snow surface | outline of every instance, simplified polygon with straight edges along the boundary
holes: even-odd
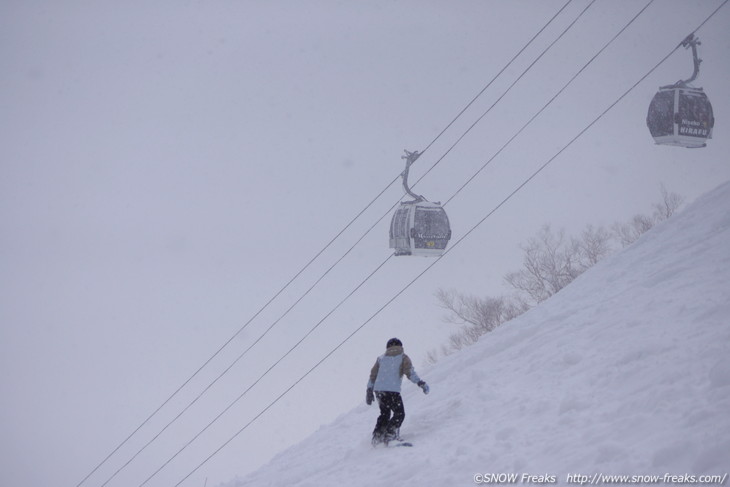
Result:
[[[253,474],[224,483],[223,487],[258,486],[368,486],[395,485],[444,486],[474,485],[476,473],[550,475],[557,483],[566,484],[569,474],[662,475],[726,475],[730,470],[730,269],[730,183],[725,183],[647,234],[629,248],[599,263],[554,297],[483,338],[479,343],[420,372],[432,389],[428,396],[404,381],[404,395],[407,417],[400,434],[416,445],[412,448],[371,448],[369,438],[378,410],[363,404],[282,453]],[[362,370],[363,397],[368,370]]]

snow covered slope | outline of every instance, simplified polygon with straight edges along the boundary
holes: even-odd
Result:
[[[413,448],[371,448],[369,438],[378,410],[363,404],[276,457],[271,463],[246,477],[231,481],[224,486],[375,486],[392,485],[447,486],[476,485],[487,474],[529,474],[564,485],[571,475],[660,475],[678,475],[726,475],[730,467],[730,183],[725,183],[640,239],[635,245],[600,263],[546,303],[482,338],[481,342],[419,373],[431,384],[431,394],[426,396],[405,380],[404,386],[407,417],[400,434],[416,444]],[[362,369],[363,399],[368,370]]]

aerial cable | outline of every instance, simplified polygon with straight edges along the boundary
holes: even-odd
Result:
[[[345,297],[333,308],[295,344],[281,357],[262,374],[245,390],[224,409],[200,431],[184,445],[158,469],[143,482],[138,486],[141,487],[147,484],[150,480],[199,437],[239,401],[272,370],[280,363],[303,342],[325,321],[343,304],[353,295],[394,256],[391,254],[381,263]]]
[[[649,0],[645,6],[635,14],[633,18],[617,33],[586,63],[574,74],[572,78],[549,99],[547,103],[528,120],[500,149],[477,170],[443,205],[445,206],[465,188],[470,183],[515,139],[566,90],[579,75],[601,54],[649,7],[655,0]]]
[[[335,268],[375,227],[385,215],[374,224],[333,264],[280,316],[251,344],[189,403],[151,439],[144,445],[124,464],[110,477],[100,486],[102,487],[106,485],[138,456],[202,397],[219,380],[226,374],[257,344],[285,317]],[[212,421],[187,444],[170,459],[165,465],[181,452],[235,404],[239,400],[271,370],[277,365],[323,322],[358,289],[387,262],[387,258],[379,267],[333,309],[293,347],[261,376],[232,403]],[[144,483],[148,481],[153,477],[149,477]]]
[[[560,35],[549,44],[533,61],[508,87],[487,110],[470,125],[467,129],[437,161],[414,183],[414,186],[433,170],[463,139],[509,92],[542,57],[564,36],[585,13],[597,0],[592,0],[568,26],[562,31]]]
[[[621,95],[548,160],[538,168],[461,237],[441,256],[436,259],[373,314],[318,362],[247,423],[175,485],[177,487],[198,470],[260,417],[324,362],[395,300],[443,258],[469,236],[483,223],[509,201],[566,150],[589,130],[672,55],[681,45],[675,48]],[[692,32],[697,31],[719,11],[729,0],[724,0],[724,2]]]
[[[535,40],[562,12],[573,0],[568,0],[553,16],[515,55],[512,58],[472,99],[447,125],[420,153],[421,155],[427,151],[464,113],[496,80]]]
[[[392,256],[391,255],[383,262],[363,281],[333,309],[323,318],[296,344],[282,357],[275,363],[247,389],[202,431],[191,440],[159,469],[153,476],[163,468],[196,439],[209,427],[239,400],[267,374],[297,347],[338,308],[373,276],[377,271],[381,269]],[[649,2],[616,34],[577,72],[549,102],[538,111],[536,115],[532,117],[528,123],[519,130],[520,134],[524,129],[530,123],[568,87],[607,47],[611,44],[638,18],[655,0],[649,0]],[[495,212],[508,200],[541,171],[543,167],[524,183],[520,186],[500,204],[465,235],[457,242],[460,242],[485,220]],[[355,332],[355,333],[370,321],[411,285],[435,264],[434,262],[403,289],[393,298],[389,301],[359,328]],[[453,199],[466,185],[474,179],[474,176],[468,180],[466,184],[459,188],[457,191],[449,200]],[[512,142],[515,137],[512,137],[509,141],[500,151],[508,144]],[[549,162],[552,162],[559,154],[558,152]],[[152,477],[149,477],[145,482],[149,481]],[[290,387],[284,394],[290,390]],[[572,144],[573,140],[568,145]],[[490,161],[494,159],[493,156]]]
[[[295,349],[336,310],[346,301],[380,269],[385,265],[392,255],[390,255],[349,294],[318,322],[309,332],[266,371],[259,378],[194,437],[179,450],[139,486],[143,486],[176,457],[203,433],[237,402],[242,398],[277,365]],[[226,373],[282,319],[329,273],[335,265],[339,264],[354,248],[387,214],[386,213],[358,239],[356,243],[332,266],[281,316],[269,326],[259,338],[240,355],[236,358],[232,364],[221,374],[176,417],[164,427],[163,431],[174,422],[190,407],[216,382]],[[564,36],[597,0],[593,0],[562,32],[522,73],[487,111],[469,128],[468,133],[514,86],[555,44],[559,40]],[[516,59],[519,54],[524,51],[537,36],[536,34],[519,52],[500,73]],[[135,457],[160,435],[159,434],[132,457]],[[557,14],[539,31],[541,32],[559,15]],[[405,186],[410,195],[418,200],[419,196],[409,192],[407,186]],[[560,9],[559,13],[571,2],[569,1]],[[484,92],[488,86],[494,82],[495,77],[480,94]],[[459,139],[457,143],[467,134],[465,132]],[[413,157],[412,162],[418,157]],[[439,161],[447,155],[443,155]],[[130,461],[121,468],[132,462]],[[423,179],[424,175],[418,180]]]
[[[79,487],[84,483],[116,453],[175,397],[237,337],[247,328],[249,324],[263,312],[275,300],[358,219],[367,210],[400,178],[399,174],[382,190],[357,214],[280,289],[241,327],[225,342],[187,379],[166,399],[138,426],[78,483],[75,487]],[[516,59],[555,19],[573,0],[568,0],[557,12],[517,53],[481,91],[473,98],[421,152],[421,155],[432,146],[494,82]],[[116,476],[121,470],[120,468],[112,477]],[[360,242],[365,235],[363,235],[356,243]],[[339,263],[345,255],[336,262]],[[131,462],[130,460],[122,468]],[[160,432],[153,439],[159,436]],[[416,182],[421,180],[423,176]],[[350,252],[352,248],[345,254]]]
[[[227,368],[202,392],[189,404],[185,407],[183,411],[164,427],[163,430],[138,451],[130,460],[117,471],[117,473],[123,468],[127,465],[148,446],[165,430],[173,423],[203,395],[216,382],[226,373],[255,345],[286,315],[322,280],[332,269],[335,266],[347,255],[351,252],[358,243],[387,215],[388,214],[384,215],[360,237],[356,243],[332,266],[316,281],[314,285],[307,290],[288,310],[273,323],[269,327],[259,338],[240,355],[234,361],[231,365]],[[520,76],[507,90],[490,108],[490,110],[496,105],[516,83],[520,79],[525,75],[527,71],[532,68],[553,45],[567,32],[588,9],[596,0],[593,0],[578,16],[560,35],[556,40],[555,40],[542,52]],[[344,299],[332,310],[316,325],[314,329],[310,330],[304,338],[291,349],[268,370],[264,374],[264,376],[299,345],[300,343],[320,325],[321,325],[323,321],[344,303],[354,292],[354,291]],[[166,465],[180,453],[201,434],[214,422],[224,413],[234,405],[231,404],[202,431],[186,445],[179,451],[160,468],[160,470]],[[234,401],[234,404],[239,400],[257,383],[264,377],[262,375],[257,381],[242,394],[239,398]],[[369,276],[363,281],[360,284],[355,290],[355,291],[367,281],[377,270]],[[382,262],[378,268],[378,270],[386,263]],[[486,114],[486,113],[481,116],[477,122],[483,118]],[[467,134],[465,134],[458,140],[460,141]],[[524,51],[528,44],[519,52]],[[145,482],[149,481],[152,477],[149,477]],[[469,128],[470,131],[476,123]],[[159,471],[159,470],[152,475],[154,476]],[[530,42],[535,39],[535,35]],[[541,31],[547,26],[546,24]],[[516,59],[515,57],[510,63]],[[424,175],[419,180],[423,179]],[[445,154],[441,159],[447,155]],[[554,16],[551,21],[556,17]],[[563,8],[565,8],[566,4]],[[398,204],[396,203],[394,206]]]
[[[412,255],[435,256],[441,255],[446,247],[451,236],[451,231],[448,217],[440,202],[426,205],[420,205],[425,198],[412,192],[407,183],[410,167],[413,162],[422,154],[417,151],[411,152],[406,150],[402,158],[407,160],[405,169],[402,174],[404,188],[407,194],[411,196],[414,200],[401,203],[400,209],[394,214],[391,222],[390,239],[390,247],[395,249],[395,255]],[[564,29],[522,72],[492,104],[486,111],[481,114],[436,162],[423,174],[416,184],[432,171],[471,131],[514,87],[573,26],[577,23],[597,0],[592,0]],[[428,211],[430,224],[440,229],[429,241],[411,238],[417,224],[408,221],[419,222],[419,212]]]
[[[399,177],[398,175],[390,183],[353,218],[313,257],[277,292],[241,327],[225,342],[187,379],[133,431],[117,446],[75,486],[79,487],[85,482],[138,432],[165,406],[175,397],[237,337],[275,300],[329,247],[378,199],[379,199],[392,184],[396,182]],[[116,476],[121,471],[121,467],[112,477]],[[131,462],[130,460],[122,468]],[[104,486],[111,478],[103,484]]]
[[[313,257],[280,289],[241,327],[225,342],[187,379],[133,431],[117,446],[75,486],[79,487],[85,482],[103,465],[117,452],[157,414],[164,407],[175,397],[237,337],[276,299],[318,258],[378,199],[397,181],[400,176],[397,176],[377,195],[353,218]],[[121,470],[120,468],[112,477],[116,476]],[[122,468],[131,462],[130,460]]]

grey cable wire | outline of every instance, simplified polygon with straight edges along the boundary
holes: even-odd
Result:
[[[642,82],[649,76],[675,52],[681,46],[677,46],[594,119],[556,153],[535,171],[472,227],[439,257],[400,290],[364,322],[329,352],[319,361],[246,424],[175,485],[177,487],[198,470],[231,442],[317,368],[371,321],[412,285],[477,229],[484,222],[495,213],[536,177],[576,141],[581,137]],[[730,0],[725,0],[704,22],[702,22],[693,32],[698,30]]]
[[[79,487],[84,483],[115,454],[175,397],[237,337],[275,300],[307,269],[367,210],[400,178],[399,174],[382,190],[359,212],[280,289],[242,326],[225,342],[187,379],[159,406],[97,465],[75,486]],[[560,14],[573,0],[568,0],[492,79],[446,126],[427,146],[421,153],[422,154],[436,142],[494,82],[534,41]],[[245,354],[264,336],[262,336],[240,356],[197,397],[189,404],[169,423],[139,450],[108,479],[101,486],[106,485],[156,439],[187,410]],[[334,264],[336,265],[353,250],[354,245]],[[333,269],[333,265],[316,281],[315,285]],[[355,244],[359,243],[375,225],[373,225]],[[312,289],[311,287],[295,304],[299,303]],[[293,307],[292,305],[287,312],[274,323],[278,323]],[[382,221],[382,216],[376,223]],[[264,334],[268,333],[270,326]],[[443,159],[444,155],[437,163]],[[423,175],[416,183],[421,180]]]
[[[162,466],[143,482],[140,486],[144,485],[176,457],[215,422],[238,401],[243,398],[248,391],[266,375],[287,356],[302,343],[303,339],[302,339],[282,357],[274,363],[274,365],[267,370],[264,374],[257,379],[252,386],[247,389],[227,407],[211,422],[191,440],[187,443],[169,459]],[[527,69],[525,69],[515,82],[513,82],[510,86],[490,108],[490,110],[513,88],[517,81],[523,77],[547,52],[550,49],[554,46],[556,42],[562,38],[597,0],[592,0],[587,7],[584,8],[580,13],[561,33],[529,66]],[[349,252],[353,250],[355,245],[356,245],[388,214],[386,213],[372,226],[358,240],[335,264],[339,263]],[[353,291],[333,309],[319,322],[315,326],[312,330],[305,335],[305,338],[325,320],[328,316],[342,305],[355,292]],[[288,314],[288,312],[305,296],[303,296],[268,328],[259,338],[256,343],[262,339],[282,318]],[[356,289],[358,289],[368,280],[390,259],[392,255],[379,265],[377,269],[358,285]],[[214,383],[222,377],[234,364],[240,360],[245,353],[252,348],[253,345],[242,354],[220,375],[213,381]],[[186,410],[202,396],[202,394],[210,388],[211,384],[199,396],[194,399],[192,403],[187,406],[183,412]],[[135,457],[160,435],[159,434],[148,443],[139,451],[135,455]],[[163,429],[163,431],[182,415],[181,413]],[[528,43],[520,52],[521,52],[538,36],[534,36]],[[548,24],[556,18],[557,14],[551,18]],[[473,128],[476,124],[474,122],[467,132]],[[312,290],[313,286],[304,294],[306,295]],[[485,112],[479,119],[479,120],[483,119],[486,114]],[[511,64],[517,57],[516,55],[509,63]],[[566,3],[560,11],[562,11],[568,4]],[[314,284],[316,285],[324,276],[324,275]],[[463,139],[465,134],[459,138],[459,141]],[[325,273],[325,275],[333,268],[331,267]],[[122,468],[131,462],[131,460],[122,467]],[[439,161],[445,157],[445,154]],[[541,31],[548,25],[546,25]],[[457,144],[454,144],[453,148]]]

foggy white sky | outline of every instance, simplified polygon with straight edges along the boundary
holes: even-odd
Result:
[[[4,485],[75,485],[250,317],[402,169],[401,151],[423,149],[565,1],[361,2],[66,2],[1,0],[0,5],[0,293],[0,482]],[[546,223],[576,231],[588,223],[607,225],[647,210],[659,197],[660,183],[690,200],[730,178],[727,86],[730,79],[730,11],[725,7],[699,33],[703,63],[697,85],[705,88],[716,114],[715,138],[702,150],[655,147],[645,125],[646,108],[657,87],[691,75],[691,54],[681,49],[524,190],[421,279],[323,367],[191,479],[190,485],[220,482],[251,469],[280,449],[361,400],[367,371],[389,336],[399,335],[417,363],[450,332],[432,295],[439,286],[476,294],[504,294],[502,275],[520,265],[519,245]],[[446,208],[457,239],[674,47],[721,3],[716,1],[657,1],[519,138]],[[430,200],[446,200],[645,3],[603,0],[593,5],[575,27],[416,188]],[[387,218],[277,328],[179,423],[108,485],[137,485],[252,382],[388,255]],[[168,485],[211,452],[429,264],[427,259],[394,259],[206,435],[149,484]],[[238,355],[403,194],[397,183],[325,255],[240,337],[222,359]],[[589,2],[576,0],[541,38],[413,167],[414,182]],[[100,485],[155,432],[151,428],[89,485]],[[227,365],[223,359],[172,406],[185,405]],[[163,425],[174,416],[171,407],[153,426]]]

